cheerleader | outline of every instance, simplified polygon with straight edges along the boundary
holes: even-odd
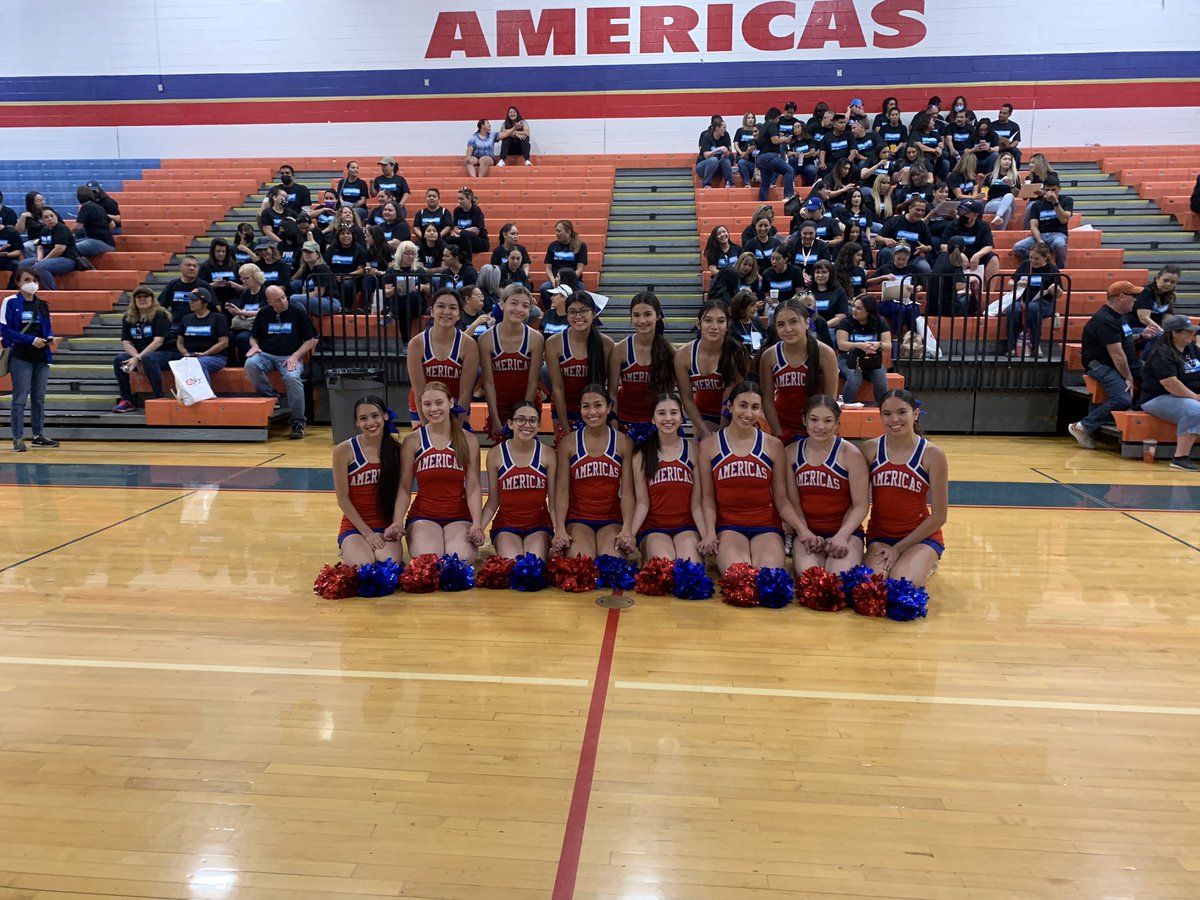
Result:
[[[477,343],[481,362],[483,386],[489,412],[489,431],[495,440],[499,440],[503,424],[510,419],[515,403],[520,400],[532,401],[536,396],[540,382],[544,344],[542,335],[526,324],[532,305],[532,297],[524,286],[512,285],[505,289],[501,303],[502,319],[483,334]]]
[[[633,490],[628,483],[629,473],[623,461],[630,457],[629,439],[607,424],[611,406],[607,392],[602,385],[588,385],[581,394],[580,413],[584,426],[561,442],[558,451],[558,468],[564,474],[556,482],[556,521],[558,528],[553,543],[555,550],[575,556],[617,555],[617,540],[623,522],[632,520],[631,510],[624,508],[632,504]]]
[[[785,450],[780,440],[757,429],[764,400],[756,383],[743,382],[734,388],[729,401],[731,423],[701,442],[696,465],[703,491],[704,537],[698,549],[705,554],[717,553],[719,571],[724,572],[733,562],[749,562],[756,567],[782,567],[785,562],[783,522],[788,522],[799,532],[804,530],[803,522],[792,505],[788,494]]]
[[[810,396],[836,391],[838,380],[836,355],[831,348],[819,340],[809,327],[809,310],[800,302],[794,300],[781,303],[775,313],[774,330],[778,340],[765,348],[759,359],[759,380],[763,388],[763,412],[772,434],[782,439],[784,443],[791,443],[804,430],[804,411]]]
[[[338,505],[343,514],[338,534],[339,555],[347,564],[355,566],[392,559],[398,562],[402,559],[398,530],[389,536],[385,533],[394,520],[401,478],[401,453],[399,445],[388,429],[390,417],[385,400],[369,394],[357,401],[354,408],[355,422],[361,433],[334,447],[332,461],[333,477]]]
[[[536,404],[527,400],[518,400],[513,405],[508,424],[513,436],[491,448],[487,454],[489,494],[482,516],[483,526],[492,525],[490,536],[497,555],[511,559],[529,551],[544,561],[547,557],[554,529],[547,498],[554,496],[557,461],[554,454],[537,439],[541,413]]]
[[[699,311],[697,325],[699,337],[677,350],[674,359],[675,376],[683,409],[692,425],[694,435],[699,441],[721,427],[723,405],[728,391],[746,377],[751,367],[750,355],[744,343],[730,333],[728,308],[723,302],[710,300],[703,304]]]
[[[427,383],[440,382],[451,391],[451,406],[459,409],[458,417],[460,421],[469,408],[479,362],[478,346],[473,338],[462,333],[459,328],[462,306],[459,294],[452,289],[441,289],[434,295],[431,305],[432,324],[410,340],[407,349],[407,366],[411,389],[409,397],[409,413],[413,423],[427,424],[422,409],[418,409],[417,398],[422,396]]]
[[[664,318],[661,306],[655,294],[648,290],[635,295],[631,302],[631,321],[634,333],[617,342],[609,358],[608,385],[610,392],[615,392],[617,419],[622,432],[633,423],[650,424],[655,396],[674,391],[674,347],[664,334]]]
[[[424,386],[420,400],[423,426],[412,430],[401,445],[401,481],[394,522],[387,530],[385,538],[398,539],[403,518],[410,555],[414,557],[424,554],[456,554],[468,563],[473,563],[484,538],[481,520],[481,489],[479,477],[479,445],[475,436],[463,429],[453,412],[454,396],[448,386],[441,382],[432,381]]]
[[[696,443],[681,437],[679,432],[683,419],[683,409],[680,399],[673,395],[661,395],[653,409],[654,433],[634,451],[631,470],[635,501],[631,521],[627,521],[618,540],[628,552],[635,549],[634,534],[644,560],[655,557],[703,561],[699,551],[700,537],[698,523],[704,522],[702,494],[695,477]]]
[[[565,310],[568,326],[566,330],[545,339],[545,358],[553,399],[553,410],[557,423],[556,432],[562,436],[572,424],[580,420],[580,397],[585,387],[591,384],[604,384],[607,378],[609,357],[614,345],[612,339],[601,333],[596,316],[598,311],[592,296],[584,291],[576,291],[567,300]]]
[[[863,454],[870,464],[871,512],[866,534],[867,550],[866,565],[892,578],[905,578],[923,586],[945,550],[941,528],[947,520],[948,492],[948,466],[944,452],[916,432],[919,405],[914,396],[906,390],[890,390],[884,396],[879,409],[885,432],[882,437],[863,443]]]
[[[791,548],[797,575],[814,565],[839,574],[862,563],[864,534],[862,526],[867,511],[869,491],[866,464],[860,451],[851,443],[839,437],[837,433],[841,410],[836,400],[828,395],[816,395],[807,402],[804,419],[807,435],[788,446],[788,459],[793,477],[789,481],[789,492],[807,527],[797,532]]]

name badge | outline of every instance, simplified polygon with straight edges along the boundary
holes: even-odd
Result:
[[[211,336],[212,332],[212,327],[208,325],[188,325],[185,330],[185,334],[189,336]]]
[[[277,322],[268,324],[267,329],[268,334],[288,334],[292,333],[293,325],[291,322]]]

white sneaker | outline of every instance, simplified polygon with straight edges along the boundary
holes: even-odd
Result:
[[[524,163],[526,167],[527,166],[532,166],[532,162],[530,160],[526,159]]]
[[[861,402],[854,402],[850,403],[842,402],[840,406],[844,409],[857,409],[862,408],[866,405]]]
[[[1068,431],[1077,441],[1082,448],[1091,450],[1096,448],[1096,443],[1093,437],[1084,429],[1080,423],[1071,423],[1068,427]]]
[[[502,167],[506,166],[506,161],[502,159],[496,162],[497,167]]]

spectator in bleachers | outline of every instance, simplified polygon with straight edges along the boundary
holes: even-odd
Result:
[[[52,344],[54,336],[49,306],[38,292],[40,286],[36,271],[24,270],[17,275],[18,292],[2,304],[3,316],[0,320],[0,344],[10,349],[9,370],[12,384],[9,415],[14,452],[25,452],[24,433],[24,414],[27,398],[31,412],[31,429],[34,435],[31,442],[35,447],[54,448],[59,442],[44,436],[44,413],[45,397],[53,355]]]
[[[244,371],[260,396],[275,398],[279,396],[267,375],[272,371],[278,371],[284,380],[291,427],[290,440],[304,439],[306,423],[304,388],[303,384],[304,358],[317,346],[317,337],[310,317],[303,308],[289,302],[283,288],[272,286],[266,289],[267,306],[259,311],[255,319]]]
[[[460,330],[476,339],[482,336],[485,332],[497,323],[492,308],[486,305],[482,291],[475,284],[470,287],[456,292],[461,297],[461,310],[459,324]]]
[[[762,271],[759,283],[759,296],[766,304],[768,310],[772,310],[780,302],[792,299],[798,291],[804,289],[804,272],[797,266],[792,264],[784,247],[776,246],[771,254],[770,265]]]
[[[800,268],[806,283],[810,282],[814,267],[819,261],[832,259],[828,244],[818,237],[818,222],[813,220],[805,220],[798,230],[781,249],[790,262]]]
[[[793,101],[787,101],[784,106],[784,112],[780,117],[778,122],[780,135],[791,140],[797,136],[802,126],[801,121],[796,117],[797,104]]]
[[[909,142],[909,133],[907,127],[901,122],[901,112],[898,106],[893,106],[882,122],[876,125],[874,130],[879,134],[884,146],[888,147],[893,156],[900,152]]]
[[[153,292],[142,286],[133,292],[131,301],[122,319],[122,352],[113,359],[113,368],[119,390],[119,399],[112,411],[118,414],[134,410],[134,399],[131,381],[132,373],[140,370],[149,382],[153,398],[157,399],[165,397],[161,372],[177,354],[171,336],[171,315],[155,299]]]
[[[790,139],[781,135],[779,126],[780,112],[778,108],[772,107],[767,111],[765,123],[759,127],[758,150],[756,161],[760,174],[759,201],[764,203],[768,198],[769,191],[776,178],[782,178],[784,197],[790,197],[794,192],[795,170],[786,162],[785,157],[788,150]]]
[[[710,127],[700,134],[698,144],[699,150],[695,166],[696,173],[701,178],[701,188],[710,188],[713,177],[719,174],[722,178],[726,188],[733,188],[733,177],[732,170],[734,154],[732,147],[732,142],[723,118],[718,115],[713,115],[711,121]]]
[[[319,201],[313,203],[308,210],[318,229],[323,230],[335,220],[338,206],[337,193],[333,189],[327,188],[322,190]]]
[[[1044,185],[1049,178],[1059,179],[1057,172],[1052,168],[1043,154],[1037,153],[1032,156],[1024,180],[1031,184]],[[1025,208],[1023,216],[1023,228],[1028,230],[1030,218],[1032,211],[1032,203],[1028,203]],[[1040,191],[1038,197],[1042,196]]]
[[[865,188],[872,184],[875,178],[885,173],[890,163],[890,153],[885,153],[886,148],[878,134],[867,129],[865,120],[857,120],[850,125],[851,137],[851,151],[849,157],[854,178]]]
[[[439,238],[444,239],[449,236],[453,223],[453,218],[450,211],[441,206],[440,191],[437,187],[430,187],[425,193],[426,205],[414,215],[412,224],[415,234],[423,234],[426,226],[430,224],[436,225]]]
[[[432,275],[440,273],[444,267],[443,259],[447,244],[439,237],[440,229],[435,223],[429,223],[423,227],[420,237],[416,244],[418,251],[418,258],[423,268]]]
[[[861,265],[865,267],[873,267],[874,261],[872,242],[873,234],[870,229],[865,229],[856,221],[852,221],[843,229],[842,240],[838,245],[838,254],[848,244],[855,244],[859,246],[862,257]]]
[[[836,328],[849,313],[849,298],[837,279],[833,263],[827,259],[817,261],[813,267],[811,275],[811,293],[817,315],[824,320],[830,329]]]
[[[704,256],[706,265],[711,277],[715,278],[721,269],[734,264],[741,253],[741,247],[732,241],[727,226],[719,225],[712,229],[704,249]]]
[[[899,183],[895,184],[892,196],[892,202],[897,209],[903,210],[910,199],[918,197],[924,199],[927,204],[932,202],[933,194],[937,182],[934,178],[933,174],[922,165],[914,165],[908,169]]]
[[[288,290],[294,277],[295,268],[282,261],[277,243],[261,237],[255,241],[255,247],[259,256],[258,265],[263,274],[267,286],[278,284]],[[294,285],[296,292],[301,289],[299,285]],[[318,249],[321,245],[315,241],[310,242],[317,243]]]
[[[965,155],[975,155],[967,152],[972,147],[973,125],[969,122],[965,111],[961,110],[954,113],[950,124],[946,129],[943,139],[945,153],[952,167],[957,165],[958,161]]]
[[[514,249],[519,251],[522,265],[528,274],[530,267],[531,259],[526,248],[519,243],[519,227],[513,223],[506,223],[501,228],[497,247],[492,251],[491,264],[503,267]]]
[[[892,249],[889,261],[880,264],[867,281],[870,288],[883,287],[885,296],[879,305],[879,312],[890,324],[890,330],[895,338],[901,338],[905,333],[916,329],[916,320],[920,313],[920,307],[913,299],[921,274],[928,274],[929,270],[922,271],[916,267],[910,247],[907,243],[899,243]],[[893,284],[898,286],[897,296],[887,297],[887,286]]]
[[[804,126],[806,131],[813,141],[819,144],[832,128],[834,113],[824,101],[816,103],[812,115]]]
[[[924,199],[918,197],[911,200],[907,205],[903,214],[894,216],[885,222],[875,241],[883,246],[877,255],[880,266],[884,266],[891,262],[896,246],[904,242],[912,252],[911,264],[915,271],[928,274],[931,270],[931,265],[926,257],[932,248],[932,238],[928,227],[924,220],[927,205]]]
[[[953,100],[949,112],[948,118],[952,118],[960,112],[964,113],[966,119],[969,125],[973,127],[976,123],[976,115],[970,108],[965,96],[959,94]]]
[[[946,240],[946,252],[938,254],[927,282],[925,309],[929,316],[964,316],[970,313],[973,297],[971,282],[966,273],[970,266],[964,238],[956,235]]]
[[[882,223],[892,217],[894,208],[892,198],[895,186],[891,179],[886,177],[879,177],[872,186],[869,201],[869,207],[874,221],[871,230],[876,233],[882,228]]]
[[[197,286],[190,292],[189,312],[183,317],[176,340],[176,349],[182,358],[194,357],[198,359],[206,379],[211,383],[211,375],[227,366],[227,352],[229,341],[228,323],[224,315],[213,311],[215,300],[208,286]]]
[[[1147,329],[1154,331],[1161,327],[1164,317],[1175,313],[1176,289],[1181,276],[1180,266],[1166,263],[1137,296],[1133,313],[1126,319],[1136,335]]]
[[[490,121],[483,119],[477,121],[477,129],[468,139],[465,152],[464,163],[466,172],[470,178],[477,178],[486,177],[488,171],[495,163],[497,137],[492,134],[492,127]]]
[[[282,260],[290,266],[295,264],[301,246],[308,240],[315,240],[325,248],[328,244],[322,233],[312,234],[311,223],[306,233],[302,233],[298,222],[290,218],[284,218],[278,229],[280,239],[276,245]],[[356,233],[361,241],[361,228]]]
[[[21,234],[11,225],[0,225],[0,272],[7,272],[12,273],[6,281],[6,288],[12,290],[16,290],[15,274],[18,270],[19,263],[24,257],[24,249]]]
[[[249,263],[239,267],[237,275],[244,289],[237,302],[226,303],[223,310],[230,320],[230,338],[234,359],[244,361],[250,346],[250,333],[256,316],[266,303],[266,286],[262,270],[255,264]]]
[[[268,192],[267,203],[260,212],[258,218],[258,225],[262,235],[276,241],[281,239],[280,231],[283,221],[291,216],[286,206],[288,193],[284,187],[274,187]]]
[[[396,204],[400,221],[407,220],[407,212],[406,207],[410,194],[410,188],[405,178],[399,171],[398,164],[394,157],[385,156],[378,163],[382,173],[371,180],[371,197],[376,197],[385,190]]]
[[[453,213],[453,223],[450,233],[445,239],[446,243],[460,246],[468,262],[472,259],[474,254],[487,252],[488,246],[488,234],[485,225],[485,216],[478,204],[476,196],[470,188],[462,188],[457,193],[457,206]]]
[[[932,199],[928,204],[924,220],[929,229],[935,248],[940,248],[945,240],[945,235],[957,219],[957,204],[951,200],[949,186],[944,182],[938,182],[934,185]]]
[[[1085,371],[1103,387],[1108,398],[1101,404],[1091,404],[1089,412],[1083,419],[1068,426],[1069,432],[1084,449],[1095,449],[1094,433],[1112,421],[1111,412],[1131,409],[1135,376],[1141,368],[1136,356],[1134,335],[1124,319],[1133,310],[1135,299],[1141,288],[1127,281],[1119,281],[1108,286],[1106,303],[1087,321],[1082,333],[1082,360]]]
[[[899,107],[897,98],[893,96],[887,96],[882,102],[880,111],[874,118],[871,126],[872,130],[879,131],[889,120],[892,111],[894,108],[899,116]]]
[[[964,153],[958,160],[947,180],[951,198],[957,200],[980,197],[982,183],[985,176],[977,171],[977,156],[972,153]]]
[[[531,166],[531,130],[529,124],[523,117],[516,106],[510,106],[507,111],[505,119],[497,136],[500,142],[500,151],[497,165],[504,166],[509,156],[522,156],[526,166]]]
[[[38,239],[35,258],[22,260],[19,264],[19,268],[30,268],[36,273],[40,285],[48,291],[56,290],[55,276],[75,271],[80,265],[81,257],[76,247],[75,237],[53,208],[47,206],[42,211],[41,220],[42,226]]]
[[[17,230],[26,235],[26,241],[24,245],[26,259],[31,259],[35,257],[39,239],[43,230],[42,213],[46,206],[45,197],[37,191],[28,191],[24,199],[25,211],[19,218],[16,226]]]
[[[406,240],[397,248],[383,280],[384,288],[385,324],[391,321],[397,321],[404,343],[399,354],[406,355],[407,342],[411,339],[413,321],[419,322],[425,307],[425,292],[429,289],[430,277],[421,264],[416,244]]]
[[[562,268],[572,268],[582,284],[583,275],[587,262],[587,245],[579,237],[570,221],[564,219],[558,221],[555,226],[555,240],[548,245],[544,259],[547,281],[541,285],[540,291],[543,308],[549,305],[548,290],[554,286],[555,272]]]
[[[324,258],[339,287],[341,305],[343,309],[352,309],[357,307],[356,298],[362,288],[367,262],[367,253],[364,245],[357,242],[351,227],[343,225],[338,228],[334,241],[325,252]]]
[[[774,224],[776,214],[772,204],[764,204],[757,207],[752,214],[750,221],[741,234],[741,243],[743,247],[756,235],[758,228],[758,221],[763,218],[768,219],[770,237],[779,234]]]
[[[377,216],[373,218],[372,224],[380,229],[384,237],[384,241],[389,247],[389,254],[394,252],[401,242],[411,240],[411,230],[402,217],[396,201],[390,199],[381,203],[377,211]]]
[[[323,243],[327,245],[332,244],[339,229],[343,227],[351,228],[355,241],[361,244],[365,242],[365,237],[356,214],[352,207],[344,205],[337,210],[335,217],[323,230],[325,237]]]
[[[303,211],[308,210],[312,204],[311,193],[308,187],[295,181],[295,170],[291,165],[286,163],[279,166],[277,173],[279,185],[286,192],[285,207],[290,216],[295,218]]]
[[[735,133],[733,139],[737,168],[744,187],[750,188],[758,177],[755,161],[757,150],[756,136],[757,124],[755,115],[752,111],[743,115],[742,124]]]
[[[861,123],[866,130],[869,130],[868,119],[863,102],[860,98],[853,98],[850,103],[845,114],[847,118],[848,126],[852,128],[855,123]]]
[[[1033,245],[1039,241],[1049,244],[1055,254],[1056,262],[1060,269],[1065,268],[1067,263],[1069,223],[1073,208],[1073,199],[1061,193],[1057,176],[1049,176],[1044,185],[1042,196],[1029,204],[1029,229],[1031,234],[1014,245],[1013,251],[1019,259],[1026,259]]]
[[[1196,333],[1200,329],[1185,316],[1169,315],[1162,321],[1163,338],[1147,356],[1142,375],[1141,408],[1158,418],[1177,424],[1177,440],[1170,468],[1195,472],[1200,471],[1200,465],[1190,459],[1190,453],[1200,432],[1200,359],[1195,342]]]
[[[833,241],[839,236],[841,228],[839,220],[835,218],[818,195],[814,195],[801,204],[799,210],[791,220],[788,234],[795,235],[805,223],[810,222],[815,226],[817,238],[823,241]]]
[[[738,290],[733,296],[730,303],[729,322],[730,334],[743,342],[749,352],[757,352],[765,342],[766,331],[759,316],[763,306],[755,288],[747,287]]]
[[[834,114],[832,121],[832,129],[822,137],[818,154],[818,173],[823,176],[831,172],[836,163],[843,159],[848,159],[851,152],[851,137],[847,130],[847,117],[843,114]]]
[[[987,199],[984,213],[992,217],[990,223],[993,228],[1007,229],[1012,216],[1016,198],[1021,186],[1021,179],[1014,156],[1006,151],[1000,153],[992,170],[985,178],[983,184]]]
[[[435,291],[445,289],[461,290],[465,287],[476,283],[477,273],[466,255],[459,246],[448,245],[443,252],[442,269],[440,273],[433,276],[433,286]]]
[[[505,287],[509,284],[520,284],[532,289],[532,282],[527,263],[522,260],[528,257],[523,257],[522,248],[514,247],[499,266],[500,278],[500,287]]]
[[[92,190],[95,202],[101,206],[109,220],[109,226],[112,234],[117,235],[121,233],[121,214],[118,202],[107,194],[100,182],[94,180],[86,182],[86,187]]]
[[[862,293],[851,302],[849,315],[834,328],[837,343],[839,372],[845,380],[842,400],[845,405],[856,404],[858,391],[865,380],[871,381],[875,402],[878,406],[888,389],[886,368],[884,364],[884,348],[890,347],[891,333],[878,314],[877,302],[870,294]]]
[[[859,183],[856,176],[852,171],[853,165],[848,157],[842,157],[831,163],[832,167],[813,188],[813,196],[821,199],[824,209],[829,209],[835,215],[839,215],[845,208],[846,199],[850,194],[859,192]],[[841,143],[840,139],[836,142]]]
[[[991,284],[991,280],[999,271],[999,259],[994,250],[994,239],[991,228],[982,218],[984,206],[979,200],[970,199],[959,202],[956,221],[943,234],[943,239],[947,241],[956,236],[963,239],[968,260],[968,269],[983,267],[984,285]]]
[[[543,333],[549,335],[561,332],[570,326],[566,311],[569,302],[574,295],[581,292],[581,287],[573,269],[563,268],[556,273],[556,284],[549,292],[549,302],[545,310],[540,326]]]
[[[834,263],[834,278],[849,297],[857,296],[867,290],[866,260],[864,244],[848,235],[846,241],[841,245]]]
[[[971,151],[977,158],[977,168],[981,171],[989,171],[994,165],[997,158],[999,139],[992,129],[991,120],[985,117],[978,120],[971,138]]]
[[[298,291],[290,296],[290,301],[302,307],[312,316],[339,314],[343,309],[338,297],[338,285],[332,272],[321,256],[320,246],[314,241],[308,241],[301,247],[301,263],[293,275],[293,281],[300,281]]]
[[[381,291],[384,277],[392,261],[394,252],[386,237],[383,227],[372,225],[366,229],[366,250],[365,270],[363,280],[363,290],[368,310],[379,313],[383,308]]]
[[[243,289],[237,273],[238,266],[228,243],[224,238],[216,237],[211,241],[207,260],[201,264],[198,275],[200,280],[209,284],[216,299],[221,306],[237,300],[240,296]]]
[[[806,126],[798,124],[785,159],[795,172],[795,176],[801,185],[810,187],[818,183],[820,179],[817,161],[821,148],[820,142],[813,139],[809,134]]]
[[[1043,243],[1033,245],[1028,258],[1020,263],[1014,277],[1014,299],[1007,312],[1007,354],[1011,357],[1016,353],[1024,331],[1034,358],[1039,358],[1042,326],[1045,319],[1053,317],[1056,299],[1061,295],[1061,290],[1058,267],[1053,264],[1051,249]]]
[[[236,261],[240,264],[257,263],[259,257],[255,249],[256,237],[253,224],[247,222],[238,224],[234,238],[234,254]]]
[[[179,275],[166,284],[160,292],[157,302],[171,314],[173,325],[173,336],[178,333],[178,327],[190,310],[194,290],[199,287],[210,289],[211,285],[206,281],[199,280],[200,264],[196,256],[186,255],[181,258],[179,266]]]
[[[483,294],[485,306],[491,308],[501,303],[501,269],[489,263],[478,268],[476,284]],[[537,304],[533,304],[533,309],[527,321],[533,325],[534,311],[538,309]]]
[[[1021,139],[1021,133],[1020,126],[1010,118],[1014,107],[1009,103],[1005,103],[999,107],[997,120],[992,123],[991,129],[998,141],[997,145],[999,152],[1010,152],[1019,167],[1021,160],[1021,152],[1019,148]]]
[[[752,291],[757,295],[760,276],[756,258],[752,252],[744,250],[732,266],[721,269],[715,278],[711,279],[707,299],[730,301],[740,292],[746,290]]]
[[[338,181],[335,189],[339,203],[352,207],[356,215],[361,218],[365,217],[367,208],[367,201],[370,190],[369,186],[359,175],[359,165],[357,160],[351,160],[346,165],[345,176]]]
[[[838,216],[843,239],[849,239],[845,233],[852,224],[859,226],[865,234],[869,234],[877,225],[871,205],[868,199],[869,194],[865,195],[861,192],[854,192],[847,196],[844,210]]]
[[[772,236],[770,221],[766,216],[758,219],[753,236],[747,241],[743,241],[742,248],[744,253],[749,253],[754,257],[760,272],[764,270],[770,265],[771,255],[775,248],[783,243],[778,236]]]
[[[910,126],[910,141],[917,145],[923,155],[925,168],[944,180],[949,174],[949,160],[946,154],[943,140],[935,119],[929,112],[916,114]]]
[[[5,204],[3,192],[0,192],[0,227],[10,227],[15,228],[18,221],[18,215],[13,209]]]

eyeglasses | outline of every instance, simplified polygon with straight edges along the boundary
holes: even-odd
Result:
[[[539,419],[532,417],[523,417],[516,417],[511,420],[516,426],[535,426],[539,424]]]
[[[575,308],[567,310],[566,315],[570,318],[584,318],[593,311],[586,308]]]

